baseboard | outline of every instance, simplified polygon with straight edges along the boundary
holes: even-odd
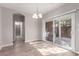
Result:
[[[79,52],[75,51],[72,52],[79,54]]]
[[[4,47],[11,46],[13,46],[13,43],[11,43],[9,44],[3,45],[2,44],[1,49]]]
[[[3,47],[0,47],[0,51],[2,48]]]
[[[2,49],[1,44],[1,40],[0,43],[0,51]]]

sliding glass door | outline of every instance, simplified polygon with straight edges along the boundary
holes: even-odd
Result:
[[[58,20],[53,21],[56,23],[54,23],[55,27],[54,26],[55,30],[55,40],[54,38],[55,42],[54,43],[62,47],[69,49],[71,49],[71,18],[64,18],[66,19],[62,18],[63,19],[58,21]]]
[[[43,37],[42,37],[44,41],[48,41],[53,42],[53,44],[57,45],[66,49],[73,50],[75,50],[75,41],[76,43],[75,36],[76,32],[74,31],[76,31],[75,27],[74,23],[75,25],[75,13],[72,13],[64,15],[56,17],[55,17],[51,19],[49,19],[43,20],[43,29],[42,27],[43,33]]]

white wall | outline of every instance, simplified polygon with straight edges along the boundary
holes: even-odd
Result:
[[[2,46],[4,46],[8,44],[12,44],[13,40],[13,26],[12,28],[13,24],[12,17],[12,13],[9,9],[3,8],[2,9],[1,13],[2,11]]]
[[[25,28],[26,32],[25,30],[26,36],[25,34],[26,39],[26,43],[28,41],[36,40],[40,40],[41,38],[41,21],[39,20],[32,19],[31,16],[26,16],[27,21],[26,19],[25,24]]]
[[[75,30],[76,28],[76,46],[75,44],[76,51],[79,51],[79,11],[77,11],[76,14],[76,22],[75,20],[76,24],[74,25],[76,25]]]
[[[23,12],[15,11],[16,10],[8,9],[8,8],[4,8],[3,6],[2,9],[1,13],[3,14],[1,16],[2,16],[1,23],[0,24],[1,24],[1,29],[2,29],[2,32],[1,35],[2,35],[2,39],[1,40],[2,40],[2,46],[6,46],[6,45],[13,44],[13,15],[14,13],[20,13],[25,16],[25,40],[27,43],[29,41],[37,40],[41,38],[40,34],[41,35],[40,31],[41,32],[40,28],[41,29],[41,21],[38,20],[32,19],[32,17],[31,17],[32,15]],[[1,23],[2,23],[2,24]]]
[[[1,48],[1,7],[0,9],[0,50]]]

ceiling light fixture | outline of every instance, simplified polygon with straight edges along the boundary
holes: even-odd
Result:
[[[37,5],[37,9],[35,13],[33,13],[32,18],[37,19],[42,18],[42,12],[41,14],[38,10],[38,6]]]

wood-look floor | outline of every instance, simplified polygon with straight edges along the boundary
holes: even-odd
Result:
[[[25,43],[20,42],[16,44],[15,45],[15,46],[6,47],[1,50],[0,51],[0,56],[78,56],[78,54],[71,51],[66,50],[62,48],[55,46],[50,43],[43,41],[35,41],[31,42]]]

